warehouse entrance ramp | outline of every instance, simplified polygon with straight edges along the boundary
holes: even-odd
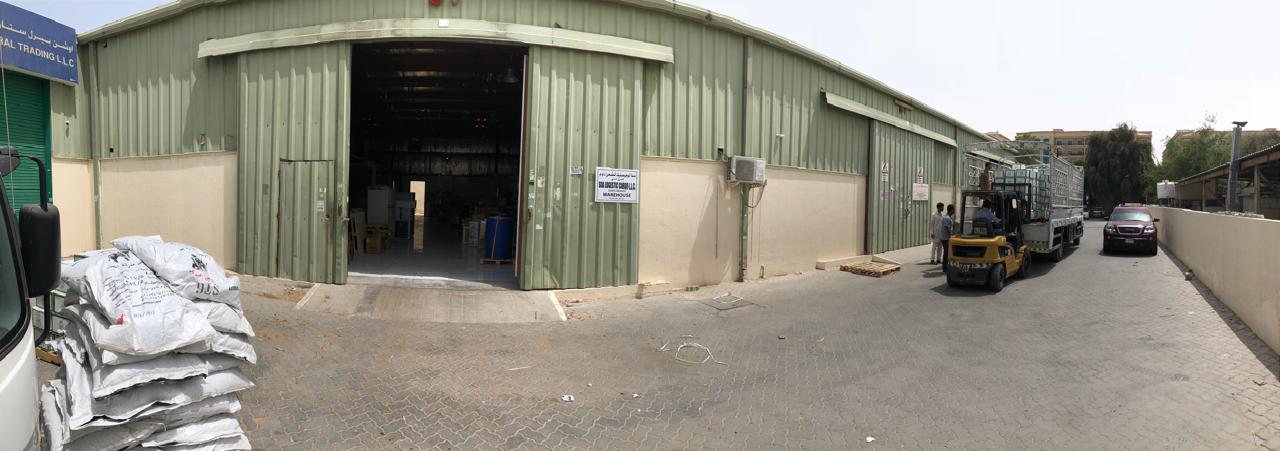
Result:
[[[400,278],[351,276],[345,285],[315,284],[296,305],[296,309],[342,316],[424,323],[456,323],[479,324],[554,322],[566,320],[565,312],[553,293],[545,291],[524,291],[497,289],[470,282],[432,278]]]
[[[443,286],[517,288],[518,284],[516,257],[521,186],[518,177],[522,160],[526,48],[517,46],[431,41],[383,42],[352,45],[352,61],[349,260],[349,277],[415,279]]]

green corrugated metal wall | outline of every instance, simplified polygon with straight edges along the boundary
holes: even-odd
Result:
[[[46,186],[52,197],[52,167],[50,137],[50,114],[49,81],[21,73],[4,70],[5,108],[0,109],[0,125],[5,126],[0,131],[0,141],[11,145],[23,154],[40,158],[46,164]],[[12,209],[16,213],[23,205],[39,203],[39,169],[32,161],[23,160],[17,170],[3,178]]]
[[[958,163],[956,148],[944,143],[938,141],[934,141],[935,154],[932,165],[929,169],[929,176],[933,184],[954,186],[956,178],[956,168]]]
[[[834,130],[804,122],[809,117],[820,123],[828,121],[817,92],[822,88],[896,115],[948,136],[956,136],[956,126],[919,109],[900,113],[894,98],[804,57],[757,42],[752,65],[758,77],[752,100],[754,130],[744,151],[741,136],[743,36],[704,23],[645,8],[595,0],[500,0],[470,1],[433,7],[422,1],[275,0],[270,2],[239,1],[199,8],[184,15],[96,43],[99,90],[97,97],[100,139],[96,141],[105,158],[175,154],[211,150],[235,150],[238,146],[238,96],[221,94],[236,91],[234,58],[194,58],[201,41],[263,31],[348,21],[387,18],[443,17],[518,23],[619,36],[673,47],[676,64],[649,64],[645,100],[653,106],[647,110],[644,155],[715,160],[719,146],[731,154],[771,155],[771,164],[838,172],[863,173],[866,160],[836,144],[860,131]],[[784,134],[783,143],[775,143],[775,135]],[[805,83],[803,88],[786,82]],[[126,114],[146,110],[143,115]]]
[[[332,264],[317,264],[317,262],[330,262],[334,259],[331,216],[334,200],[330,194],[334,185],[334,161],[281,161],[279,181],[279,210],[278,277],[297,280],[318,281],[334,281]]]
[[[769,164],[835,172],[865,174],[870,140],[869,135],[870,124],[867,118],[828,106],[820,93],[825,91],[847,96],[856,95],[861,91],[858,83],[805,59],[766,45],[754,44],[751,57],[753,81],[748,113],[748,155],[768,159]]]
[[[85,159],[91,158],[88,130],[88,102],[84,100],[85,90],[72,86],[64,85],[57,83],[50,83],[51,119],[51,130],[52,152],[55,157]]]
[[[928,201],[912,201],[912,186],[917,179],[917,168],[924,168],[924,183],[933,184],[937,175],[931,173],[939,156],[933,140],[877,121],[873,126],[874,144],[871,163],[872,172],[868,177],[869,206],[868,210],[868,253],[878,253],[927,244],[931,209]],[[882,173],[888,164],[888,181],[883,181]]]
[[[530,48],[527,144],[525,168],[526,213],[522,221],[524,246],[521,258],[521,287],[527,289],[572,288],[631,285],[638,282],[638,205],[594,202],[594,168],[638,169],[642,144],[644,63],[639,60],[602,54],[541,47]],[[583,175],[570,175],[571,166],[583,166]]]
[[[238,166],[239,188],[237,250],[237,264],[241,272],[275,277],[287,274],[304,274],[307,281],[341,283],[346,281],[346,259],[336,257],[346,255],[346,212],[349,148],[350,46],[347,42],[246,53],[229,59],[238,60],[240,76],[241,135],[243,139]],[[324,220],[322,216],[312,215],[285,225],[281,220],[281,204],[297,203],[295,198],[285,201],[281,178],[281,161],[335,163],[331,186],[308,186],[310,194],[301,193],[296,196],[314,196],[322,190],[329,195],[324,208],[328,213],[327,235],[314,233],[319,228],[310,222]],[[303,258],[306,247],[329,250],[324,258]],[[301,184],[292,189],[302,190]]]

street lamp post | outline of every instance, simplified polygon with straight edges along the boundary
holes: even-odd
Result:
[[[1243,127],[1247,125],[1247,121],[1235,121],[1233,133],[1232,152],[1228,179],[1227,200],[1227,210],[1234,212],[1241,212],[1242,208],[1239,197],[1238,184],[1240,165],[1239,161],[1240,157],[1240,143],[1242,135]]]

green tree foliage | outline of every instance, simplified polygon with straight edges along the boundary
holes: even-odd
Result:
[[[1244,139],[1241,148],[1241,156],[1248,155],[1273,147],[1280,143],[1280,132],[1274,131],[1264,133],[1247,137]]]
[[[1230,142],[1223,140],[1220,133],[1212,129],[1211,125],[1207,124],[1194,132],[1191,136],[1167,142],[1161,165],[1161,175],[1166,179],[1173,181],[1180,180],[1224,164],[1229,161],[1231,152]]]
[[[1154,163],[1152,145],[1148,140],[1139,140],[1137,130],[1132,124],[1122,123],[1110,131],[1093,134],[1087,141],[1088,149],[1085,166],[1086,195],[1094,205],[1106,208],[1125,202],[1143,202],[1149,193],[1154,193],[1155,182],[1151,180],[1154,176]]]

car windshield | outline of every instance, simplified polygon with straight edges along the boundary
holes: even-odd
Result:
[[[1134,211],[1116,211],[1112,214],[1111,219],[1113,221],[1133,221],[1150,222],[1152,218],[1149,213],[1142,211]]]

